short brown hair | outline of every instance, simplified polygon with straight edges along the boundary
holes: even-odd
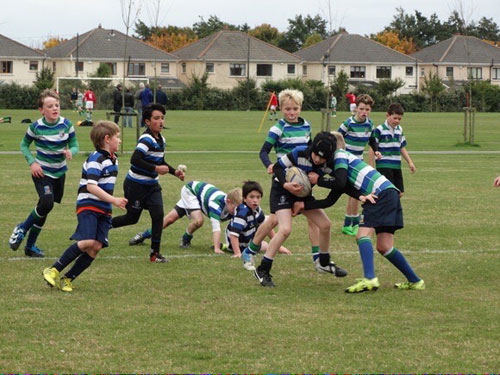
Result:
[[[400,103],[391,103],[388,108],[387,111],[388,114],[391,115],[395,114],[400,115],[404,115],[404,109]]]
[[[119,126],[115,123],[111,121],[103,121],[101,120],[94,124],[90,133],[90,138],[93,143],[95,148],[102,148],[104,144],[105,135],[111,137],[121,132]]]
[[[246,198],[250,192],[255,191],[259,192],[261,196],[263,195],[263,191],[262,186],[258,182],[248,180],[250,181],[245,181],[242,187],[242,190],[243,198]]]
[[[359,95],[356,100],[356,104],[358,107],[360,103],[362,103],[371,106],[369,107],[373,107],[374,103],[374,101],[370,95],[366,94],[361,94],[363,95]]]
[[[60,98],[56,91],[49,89],[45,89],[40,93],[39,98],[38,104],[38,108],[42,108],[44,103],[44,101],[47,97],[51,97],[57,100],[58,101],[60,101]]]

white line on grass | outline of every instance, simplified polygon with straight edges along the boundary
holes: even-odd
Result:
[[[473,254],[494,252],[494,250],[475,250],[457,249],[445,250],[423,249],[421,250],[404,250],[404,254],[447,254],[466,253]],[[212,257],[223,258],[223,255],[213,254],[199,254],[189,253],[191,254],[173,255],[167,255],[167,258],[172,259],[195,258],[199,257],[204,258]],[[125,260],[146,259],[148,254],[140,255],[123,256],[119,255],[113,256],[99,256],[99,259],[106,260],[104,259],[115,260]],[[0,258],[0,261],[21,261],[36,260],[40,261],[47,260],[56,260],[60,258],[56,257],[34,258],[24,257],[13,257],[9,258]],[[351,255],[360,253],[358,251],[340,250],[335,250],[331,252],[332,257],[338,254],[347,254]],[[296,257],[300,258],[305,257],[310,257],[312,253],[304,254],[293,254],[288,256],[292,257]]]

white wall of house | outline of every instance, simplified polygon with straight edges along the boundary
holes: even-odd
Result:
[[[472,74],[473,78],[482,81],[491,80],[492,84],[500,86],[500,65],[469,64],[471,65],[463,64],[441,64],[437,65],[431,64],[422,64],[419,69],[421,82],[423,83],[424,75],[428,77],[430,73],[435,74],[437,73],[439,78],[446,81],[454,80],[455,81],[465,81],[469,79],[469,72]]]
[[[247,62],[219,62],[188,61],[184,62],[180,62],[177,67],[177,76],[184,84],[189,84],[193,76],[201,77],[208,69],[208,82],[210,86],[225,89],[230,89],[237,86],[238,82],[247,79]],[[251,62],[249,74],[250,78],[256,80],[258,87],[268,80],[276,80],[300,77],[300,63],[270,63],[266,62],[260,63]],[[237,71],[242,74],[234,74]]]
[[[28,85],[26,86],[32,85],[36,78],[36,73],[42,69],[43,65],[43,59],[17,59],[0,57],[0,83],[9,83],[14,82],[23,86]]]

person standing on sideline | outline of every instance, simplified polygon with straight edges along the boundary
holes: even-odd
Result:
[[[134,95],[131,93],[129,88],[127,88],[125,93],[124,96],[124,101],[125,107],[124,109],[126,113],[133,113],[134,101]],[[133,117],[126,115],[124,119],[124,127],[128,127],[132,128],[133,127],[132,122]]]
[[[278,105],[278,99],[275,92],[273,91],[271,91],[270,105],[269,112],[269,121],[278,121],[277,109]]]
[[[143,110],[141,98],[142,92],[143,92],[145,87],[144,83],[141,82],[139,85],[139,90],[136,92],[134,97],[135,101],[136,107],[138,114],[139,123],[141,124],[141,127],[144,127],[144,125],[142,117],[142,108]]]
[[[120,115],[116,113],[120,113],[122,108],[122,85],[120,84],[119,83],[113,93],[113,110],[115,113],[114,119],[114,123],[119,124],[119,121]]]
[[[168,98],[165,92],[162,91],[162,86],[160,85],[158,85],[156,95],[156,101],[157,103],[162,105],[165,107],[166,107],[168,100]]]

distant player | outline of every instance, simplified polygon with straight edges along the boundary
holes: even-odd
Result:
[[[78,241],[67,248],[60,258],[50,267],[43,270],[44,279],[50,287],[56,287],[65,292],[72,292],[73,288],[72,281],[90,266],[101,249],[108,246],[108,234],[111,224],[111,218],[112,204],[124,210],[127,202],[126,198],[119,198],[112,196],[118,172],[118,161],[115,155],[121,142],[119,128],[115,123],[107,121],[100,121],[91,129],[90,136],[96,150],[87,159],[83,164],[82,173],[78,193],[76,209],[78,220],[78,225],[71,239]],[[65,274],[63,278],[59,279],[59,273],[75,260],[71,269]]]
[[[333,117],[336,117],[337,109],[337,99],[333,93],[331,93],[330,98],[330,110]]]
[[[29,232],[25,249],[25,255],[29,257],[44,257],[43,251],[36,246],[36,242],[49,214],[53,208],[54,202],[61,203],[64,192],[65,177],[67,169],[67,160],[71,160],[73,156],[78,152],[79,148],[74,128],[69,120],[60,116],[60,100],[57,93],[47,89],[40,94],[38,105],[42,118],[30,125],[21,143],[21,150],[30,167],[32,177],[39,199],[36,206],[24,221],[15,227],[9,239],[9,245],[12,250],[17,250],[27,233]],[[34,158],[31,153],[30,146],[34,141],[37,152]]]
[[[163,218],[163,228],[166,228],[184,216],[187,216],[190,220],[185,232],[181,238],[180,243],[180,247],[185,249],[190,247],[194,232],[200,228],[204,222],[204,215],[209,218],[212,225],[212,236],[214,252],[218,254],[223,254],[223,251],[220,247],[221,242],[221,229],[220,222],[228,220],[232,218],[236,208],[242,201],[242,196],[241,189],[237,188],[232,190],[227,194],[223,192],[213,185],[205,182],[197,181],[191,181],[181,188],[181,198],[170,212]],[[144,232],[136,235],[129,242],[130,245],[136,245],[151,237],[151,230],[149,229]]]
[[[327,132],[322,132],[317,134],[310,147],[297,147],[290,153],[280,158],[273,168],[276,178],[271,187],[270,198],[271,213],[275,214],[279,225],[277,234],[272,238],[260,264],[254,272],[256,278],[263,287],[275,287],[270,273],[276,253],[292,231],[292,207],[296,201],[306,201],[312,198],[312,194],[304,198],[300,198],[296,195],[301,192],[303,186],[294,182],[287,182],[285,178],[285,169],[295,166],[301,169],[306,173],[315,172],[322,177],[334,170],[331,161],[334,151],[333,142],[328,140],[333,136]],[[319,256],[315,264],[316,268],[319,272],[332,274],[338,277],[346,276],[347,272],[330,260],[329,250],[331,222],[322,209],[314,209],[304,212],[304,215],[318,227]],[[245,248],[244,253],[251,253],[251,248]],[[319,184],[329,183],[320,179]],[[319,262],[319,257],[323,258],[324,262]],[[261,231],[260,227],[257,232]]]
[[[278,99],[275,92],[273,90],[271,93],[270,103],[269,114],[269,121],[278,121],[277,109],[278,105]]]
[[[340,133],[336,133],[334,146],[336,150],[329,162],[333,162],[333,178],[329,187],[331,191],[326,199],[316,201],[312,199],[302,202],[297,202],[294,206],[294,213],[299,212],[305,207],[304,215],[310,210],[315,210],[332,206],[342,193],[346,192],[363,202],[363,221],[360,225],[356,238],[363,267],[364,277],[346,289],[346,293],[358,293],[377,290],[380,284],[375,274],[375,270],[371,238],[375,232],[377,236],[377,251],[396,267],[407,279],[407,281],[395,284],[394,288],[408,290],[425,290],[424,280],[417,276],[401,252],[394,247],[394,232],[403,227],[403,211],[399,197],[399,191],[390,181],[362,160],[344,149],[343,138]],[[312,184],[318,179],[318,175],[311,174],[309,177]],[[320,259],[321,264],[326,264],[326,259]]]
[[[349,92],[344,96],[348,99],[349,104],[349,108],[351,113],[353,116],[356,114],[357,100],[355,93]]]
[[[263,194],[262,186],[258,182],[252,181],[245,181],[242,188],[243,202],[237,208],[226,229],[226,241],[229,251],[233,252],[235,257],[240,257],[243,250],[247,247],[254,236],[259,226],[264,222],[265,218],[264,212],[260,206]],[[279,250],[280,253],[291,254],[289,250],[282,246]],[[244,267],[249,270],[255,270],[254,264],[244,264]],[[263,241],[261,245],[261,250],[266,251],[268,246],[267,242]],[[268,234],[271,239],[275,234],[273,230]]]
[[[364,94],[357,97],[357,104],[355,110],[355,115],[350,117],[341,124],[338,130],[341,133],[345,140],[347,150],[361,160],[363,159],[363,154],[366,144],[370,142],[370,146],[376,151],[375,157],[380,157],[380,153],[376,149],[376,142],[370,137],[373,129],[373,122],[368,118],[374,103],[373,99],[368,95]],[[358,209],[359,205],[358,200],[349,197],[346,210],[344,225],[342,229],[342,233],[349,235],[355,236],[359,227],[359,219]]]
[[[89,88],[85,93],[83,98],[85,102],[86,115],[86,119],[89,123],[90,122],[92,121],[92,117],[93,111],[96,106],[96,102],[97,102],[95,93],[93,92],[91,88]]]
[[[407,143],[400,123],[404,114],[404,108],[398,103],[392,103],[388,108],[386,115],[386,121],[374,129],[372,133],[372,137],[375,141],[381,156],[376,162],[376,169],[383,175],[393,183],[400,192],[400,197],[403,196],[404,190],[403,177],[401,167],[401,157],[403,157],[408,164],[411,173],[415,173],[416,168],[406,149]]]
[[[159,175],[171,174],[183,181],[185,172],[175,169],[164,160],[165,146],[165,139],[161,134],[164,124],[165,108],[158,104],[151,104],[143,108],[143,116],[147,129],[140,137],[131,158],[131,165],[123,185],[125,196],[128,201],[126,214],[112,219],[112,227],[116,228],[137,223],[144,209],[148,210],[152,221],[152,236],[150,256],[150,261],[154,263],[164,263],[168,260],[160,253],[160,247],[162,231],[163,209],[162,189],[159,183]]]

